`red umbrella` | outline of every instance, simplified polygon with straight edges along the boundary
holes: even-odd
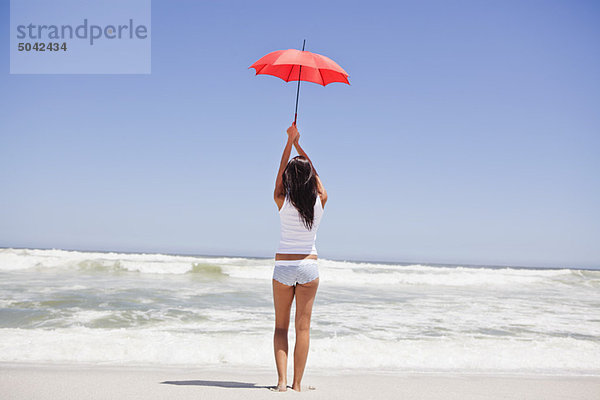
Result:
[[[280,50],[272,52],[264,56],[254,63],[248,68],[255,68],[256,75],[263,74],[272,75],[280,78],[287,82],[294,81],[298,81],[294,124],[296,123],[300,81],[306,81],[316,83],[325,86],[334,82],[339,82],[349,84],[348,75],[340,66],[328,57],[318,54],[304,51],[305,42],[304,40],[302,52],[296,49]]]

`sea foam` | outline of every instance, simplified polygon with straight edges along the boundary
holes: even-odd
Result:
[[[319,259],[320,283],[313,310],[309,367],[337,370],[516,372],[600,375],[600,271],[571,269],[538,269],[359,262]],[[105,364],[232,365],[269,368],[273,366],[272,339],[274,319],[271,279],[274,259],[258,258],[113,253],[25,249],[0,249],[0,361],[101,363]],[[292,317],[289,336],[292,348],[295,332]]]

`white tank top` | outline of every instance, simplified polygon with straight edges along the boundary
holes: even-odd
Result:
[[[279,245],[276,252],[288,254],[317,254],[316,245],[316,235],[324,209],[323,209],[319,195],[317,193],[314,209],[314,219],[312,229],[308,230],[304,224],[298,211],[286,196],[284,203],[279,211],[281,225]]]

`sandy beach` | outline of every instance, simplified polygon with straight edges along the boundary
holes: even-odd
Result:
[[[304,397],[314,399],[440,399],[448,400],[457,399],[579,399],[600,399],[600,377],[590,376],[485,375],[479,374],[372,374],[329,374],[307,370],[303,386],[312,386],[316,388],[300,393],[290,390],[284,393],[272,392],[269,388],[275,381],[275,373],[262,370],[255,372],[238,369],[187,369],[172,367],[165,368],[97,366],[4,363],[0,365],[0,392],[6,400],[33,399],[183,399],[258,399],[278,397]]]

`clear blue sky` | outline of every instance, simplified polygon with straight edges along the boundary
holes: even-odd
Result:
[[[304,147],[313,160],[330,196],[316,241],[321,258],[540,266],[600,266],[600,4],[592,1],[540,1],[282,2],[152,1],[152,75],[9,75],[9,0],[1,0],[0,83],[0,246],[237,255],[273,257],[279,237],[279,219],[272,193],[287,129],[292,120],[296,85],[268,76],[255,76],[247,67],[269,51],[298,47],[307,38],[307,50],[328,55],[349,72],[351,85],[333,84],[325,88],[307,82],[301,87],[298,125]]]

